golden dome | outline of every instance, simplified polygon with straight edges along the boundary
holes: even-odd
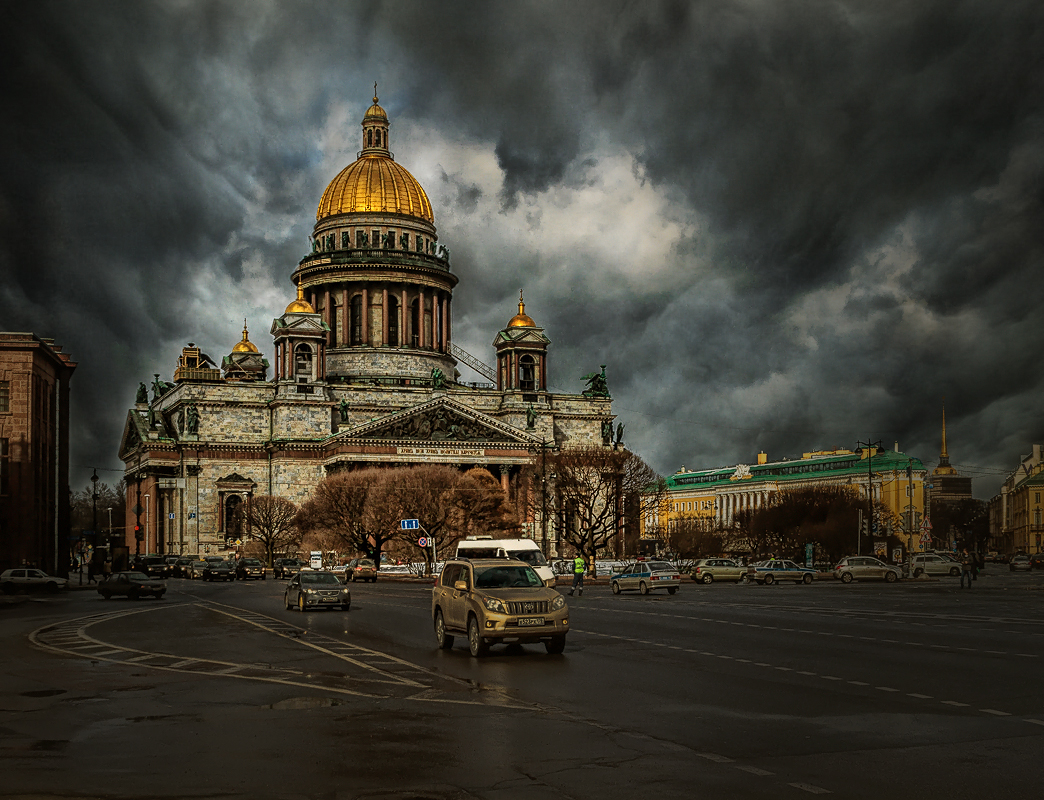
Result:
[[[517,327],[537,327],[533,319],[524,313],[524,303],[522,297],[522,291],[520,288],[520,296],[518,308],[518,312],[508,323],[508,328]]]
[[[249,353],[258,353],[259,350],[253,343],[248,340],[248,333],[246,324],[246,320],[244,320],[244,326],[242,334],[242,340],[233,347],[233,353],[240,353],[244,352]]]
[[[364,116],[364,119],[374,119],[374,118],[386,121],[388,120],[387,114],[383,108],[378,103],[378,98],[374,95],[373,103]]]
[[[389,157],[369,152],[341,171],[326,188],[317,210],[317,221],[335,215],[351,213],[395,213],[420,218],[430,223],[434,223],[434,217],[429,199],[418,181],[404,168]]]
[[[288,305],[284,313],[305,313],[312,314],[316,313],[313,308],[304,298],[303,286],[297,286],[297,298]]]

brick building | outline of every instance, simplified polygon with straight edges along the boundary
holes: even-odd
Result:
[[[69,385],[76,363],[53,341],[31,333],[1,332],[0,337],[0,571],[29,562],[53,574],[64,574],[68,568],[69,494]]]
[[[458,277],[451,271],[448,247],[438,241],[434,213],[423,187],[390,153],[390,121],[375,97],[362,122],[362,148],[358,158],[334,177],[319,202],[310,250],[291,273],[297,294],[270,326],[274,356],[269,363],[245,329],[229,355],[215,361],[191,344],[185,348],[170,382],[156,375],[149,388],[142,382],[134,407],[129,411],[120,447],[128,488],[128,532],[141,525],[140,552],[212,553],[240,534],[237,510],[251,495],[277,495],[301,503],[327,474],[362,466],[442,463],[465,469],[481,465],[499,478],[510,495],[521,470],[544,448],[567,445],[609,445],[613,416],[603,371],[582,394],[550,393],[547,387],[549,338],[526,311],[520,294],[517,312],[493,338],[496,369],[453,345],[451,304]],[[464,383],[456,367],[462,360],[488,381]],[[524,520],[535,539],[546,530],[554,537],[554,522]]]

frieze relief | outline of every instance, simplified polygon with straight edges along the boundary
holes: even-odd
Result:
[[[426,411],[413,414],[394,421],[376,430],[366,433],[365,437],[371,439],[381,439],[460,442],[479,441],[485,442],[498,441],[518,441],[502,432],[445,407],[437,407]]]

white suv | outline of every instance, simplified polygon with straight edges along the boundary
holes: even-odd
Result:
[[[922,574],[931,575],[937,575],[960,576],[961,566],[953,560],[934,553],[926,553],[924,554],[914,554],[912,575],[915,579]]]

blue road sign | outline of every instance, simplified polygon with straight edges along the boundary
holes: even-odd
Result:
[[[419,519],[405,519],[401,521],[401,530],[412,530],[420,528]]]

